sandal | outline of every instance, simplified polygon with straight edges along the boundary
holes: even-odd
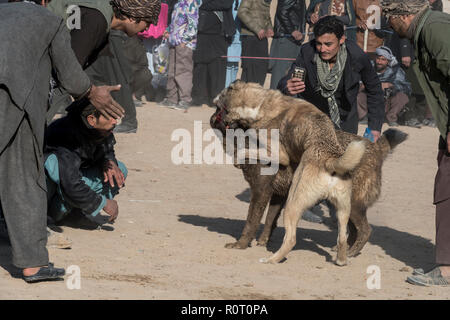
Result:
[[[62,268],[55,268],[53,263],[48,263],[48,266],[44,267],[41,267],[38,272],[33,275],[29,276],[23,276],[23,278],[27,283],[31,283],[43,281],[55,280],[59,279],[65,275],[65,270]]]
[[[414,275],[407,277],[407,282],[415,285],[424,286],[449,286],[450,284],[450,277],[446,277],[442,276],[439,266],[434,268],[430,272],[422,274],[417,273]],[[421,270],[414,270],[417,271],[423,271]]]

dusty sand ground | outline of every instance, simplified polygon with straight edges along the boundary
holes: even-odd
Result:
[[[158,107],[152,103],[146,103],[144,107],[138,109],[139,129],[137,134],[117,134],[117,158],[126,163],[129,171],[126,187],[117,198],[120,206],[119,220],[113,225],[99,230],[86,230],[64,226],[63,233],[74,241],[72,250],[49,249],[51,260],[58,266],[78,265],[81,271],[81,290],[68,290],[65,281],[29,285],[14,276],[18,271],[11,266],[10,248],[4,240],[0,240],[0,299],[342,299],[449,299],[450,291],[444,288],[428,288],[409,285],[405,280],[413,268],[430,266],[433,260],[434,226],[434,208],[432,204],[433,184],[436,166],[438,130],[426,127],[421,129],[400,127],[411,136],[384,164],[382,194],[379,200],[367,213],[374,232],[360,255],[352,259],[347,267],[337,267],[332,261],[334,254],[331,250],[338,233],[322,224],[314,224],[301,220],[298,228],[297,245],[284,262],[275,266],[258,263],[259,258],[271,255],[281,244],[284,232],[281,218],[268,249],[254,245],[246,250],[225,249],[224,245],[235,240],[243,228],[247,212],[249,196],[248,186],[239,170],[230,165],[174,165],[171,161],[171,150],[178,143],[170,140],[173,129],[184,128],[193,133],[194,121],[202,121],[204,130],[209,129],[209,118],[213,111],[206,107],[189,109],[189,113]],[[381,272],[381,289],[367,289],[367,267],[377,265]]]

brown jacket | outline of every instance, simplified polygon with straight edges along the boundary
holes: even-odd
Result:
[[[273,29],[271,20],[270,15],[270,1],[266,0],[242,0],[238,12],[238,17],[241,22],[241,35],[249,35],[256,36],[260,30],[264,30]]]
[[[379,23],[381,24],[381,7],[380,0],[353,0],[353,4],[355,12],[356,18],[356,23],[357,27],[361,22],[367,23],[371,21],[373,22],[377,21],[374,19],[379,19]],[[375,52],[376,47],[382,46],[384,41],[383,38],[377,36],[373,30],[369,30],[368,36],[367,47],[367,52]],[[364,50],[364,30],[358,29],[356,35],[356,40],[359,46]],[[368,6],[376,6],[379,8],[373,7],[373,9]]]

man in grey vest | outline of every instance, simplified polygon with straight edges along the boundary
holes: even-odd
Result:
[[[90,79],[82,70],[70,46],[70,37],[62,19],[40,6],[28,3],[0,4],[0,43],[5,44],[0,47],[0,208],[4,216],[12,249],[13,264],[22,270],[24,281],[31,282],[55,279],[64,275],[64,269],[55,267],[50,263],[46,247],[47,237],[47,218],[46,185],[43,161],[43,150],[46,110],[47,112],[49,87],[52,68],[57,75],[60,85],[76,99],[87,97],[96,108],[107,117],[120,117],[123,111],[110,96],[111,87],[99,87],[92,85]]]

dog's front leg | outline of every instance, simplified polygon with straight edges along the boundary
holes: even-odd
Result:
[[[278,218],[284,205],[286,201],[286,196],[273,195],[271,199],[263,231],[258,239],[257,244],[259,246],[266,246],[271,236],[273,231],[276,227]]]
[[[273,191],[271,186],[275,176],[265,176],[259,175],[259,165],[255,165],[254,172],[257,172],[256,180],[251,183],[251,195],[250,204],[247,217],[247,220],[240,238],[237,242],[229,243],[224,246],[227,248],[245,249],[249,246],[250,242],[254,239],[262,217],[270,199]]]

